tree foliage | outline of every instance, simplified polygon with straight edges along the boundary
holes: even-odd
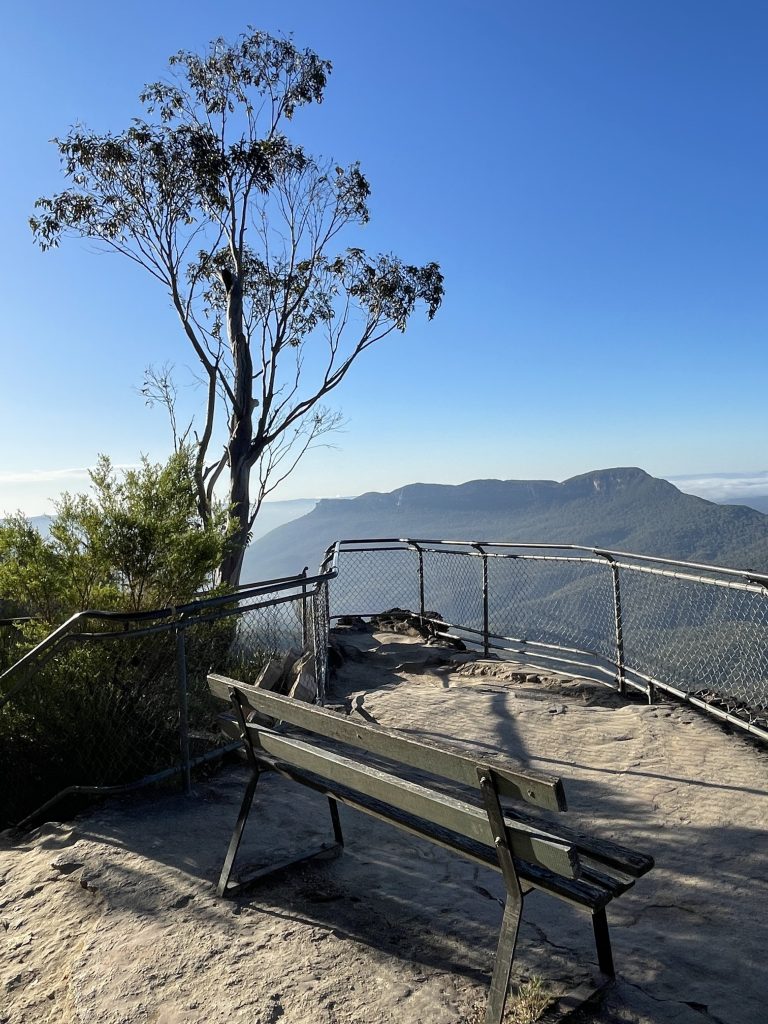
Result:
[[[20,513],[0,524],[0,601],[7,613],[35,616],[43,621],[43,630],[86,608],[137,611],[190,601],[201,589],[209,588],[223,552],[226,530],[224,513],[215,507],[206,523],[199,519],[188,451],[176,452],[165,465],[151,464],[145,457],[140,467],[118,474],[104,455],[91,475],[92,494],[63,495],[46,539]]]
[[[322,101],[332,64],[290,42],[251,29],[233,45],[216,39],[203,55],[182,51],[170,59],[170,79],[147,85],[140,97],[147,113],[121,133],[98,134],[78,125],[57,143],[69,188],[39,202],[30,226],[43,250],[57,245],[64,234],[97,239],[150,272],[166,290],[199,363],[206,396],[203,415],[183,429],[173,420],[175,445],[193,444],[193,477],[199,514],[210,520],[215,485],[226,470],[229,508],[236,525],[221,569],[224,580],[237,583],[248,534],[264,497],[291,472],[308,447],[339,424],[339,416],[324,405],[324,398],[341,383],[358,356],[395,330],[403,331],[417,304],[423,303],[431,320],[441,302],[444,282],[437,264],[410,265],[389,254],[371,256],[356,245],[338,249],[339,233],[368,222],[369,184],[357,163],[344,167],[314,158],[287,137],[284,130],[298,108]],[[173,408],[174,386],[167,370],[150,369],[143,388],[148,400]]]

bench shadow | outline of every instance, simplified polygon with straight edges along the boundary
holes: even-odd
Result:
[[[757,781],[765,776],[766,758],[744,743],[744,756],[755,756],[754,784],[733,783],[726,772],[706,777],[704,772],[687,777],[672,770],[647,770],[641,765],[612,766],[553,756],[545,747],[532,748],[524,733],[524,721],[511,712],[509,696],[516,684],[483,686],[483,726],[467,738],[440,727],[440,717],[425,715],[419,724],[405,723],[398,728],[414,738],[461,744],[480,755],[502,755],[518,764],[562,775],[572,812],[563,821],[653,856],[657,866],[631,890],[608,907],[618,973],[630,982],[622,991],[632,1001],[632,985],[656,1006],[662,1021],[692,1010],[692,1021],[702,1013],[728,1024],[763,1024],[765,1016],[761,978],[763,951],[768,944],[768,828],[739,823],[738,800],[749,802],[752,822],[768,822],[768,788]],[[557,901],[537,893],[527,899],[525,917],[534,931],[541,929],[545,942],[580,950],[591,962],[594,954],[583,934],[587,916],[570,912]],[[632,783],[657,780],[661,786],[680,787],[688,802],[677,819],[659,817],[647,791]],[[742,737],[726,735],[715,722],[707,722],[714,743],[743,744]],[[527,687],[529,699],[557,700],[552,690],[533,695]],[[389,688],[404,682],[391,670],[385,677]],[[612,694],[606,705],[625,708],[631,705]],[[545,821],[547,812],[535,812]]]
[[[121,804],[95,829],[84,820],[78,828],[79,835],[115,852],[128,850],[167,868],[150,879],[114,858],[108,870],[110,904],[140,920],[179,913],[225,932],[235,914],[257,929],[280,920],[311,926],[405,962],[461,976],[484,987],[488,981],[500,923],[503,888],[499,875],[347,808],[341,810],[347,848],[339,859],[287,872],[231,901],[215,900],[214,888],[246,777],[243,769],[234,769],[200,788],[192,799],[179,796]],[[707,1006],[714,1018],[731,1024],[762,1024],[764,1011],[759,982],[763,951],[768,938],[765,885],[759,875],[765,832],[747,828],[714,829],[690,825],[657,835],[653,850],[657,867],[608,909],[622,995],[631,1002],[633,986],[655,1002],[659,1022],[685,1020],[672,1014],[685,1005]],[[276,776],[268,776],[256,801],[237,864],[244,873],[303,850],[331,836],[325,799]],[[582,973],[596,969],[589,917],[537,892],[526,899],[517,968],[563,983],[581,980]],[[738,1012],[732,1016],[717,1003],[732,999],[739,992]],[[593,798],[613,803],[603,785],[594,786]],[[632,820],[616,818],[617,830],[632,832]]]
[[[183,909],[185,916],[223,927],[234,916],[248,915],[254,923],[281,920],[319,928],[392,957],[463,976],[484,985],[488,982],[499,926],[504,888],[491,871],[459,860],[429,843],[404,834],[349,808],[340,808],[347,847],[338,859],[316,862],[277,874],[234,899],[218,900],[213,893],[248,772],[237,767],[198,789],[193,797],[169,796],[156,801],[120,801],[102,822],[83,820],[78,824],[77,837],[104,848],[104,876],[111,908],[145,919]],[[243,875],[302,852],[333,836],[326,799],[271,773],[261,779],[234,873]],[[122,860],[124,850],[169,869],[153,882]],[[201,827],[205,830],[206,842],[198,840]],[[61,848],[51,836],[50,849]]]
[[[487,711],[473,737],[457,736],[426,715],[423,724],[403,723],[403,731],[414,737],[461,743],[465,748],[562,775],[576,821],[562,820],[654,856],[657,867],[608,908],[623,1009],[607,1011],[642,1021],[639,1004],[654,1006],[654,1024],[701,1022],[703,1013],[724,1024],[763,1024],[765,1018],[760,979],[768,940],[768,887],[766,883],[766,829],[737,824],[738,815],[729,804],[721,817],[710,801],[720,792],[728,801],[765,799],[768,822],[768,792],[758,786],[733,785],[725,778],[682,778],[673,772],[624,769],[559,759],[545,749],[533,750],[509,705],[507,692],[486,687]],[[191,799],[172,794],[151,802],[143,798],[126,799],[78,824],[78,834],[104,847],[110,880],[110,901],[137,916],[179,912],[224,930],[235,914],[257,929],[270,921],[292,921],[319,928],[405,962],[453,973],[485,986],[492,966],[504,892],[499,875],[357,812],[342,807],[346,849],[338,860],[302,868],[232,901],[215,900],[214,889],[248,774],[237,767],[198,785]],[[325,798],[271,774],[261,781],[238,862],[243,873],[304,850],[332,836]],[[596,966],[589,916],[537,892],[526,899],[519,955],[523,968],[547,977],[576,979]],[[662,820],[633,783],[634,778],[691,786],[692,801],[687,821]],[[336,681],[329,699],[348,714],[376,721],[364,698],[375,688],[372,675],[362,680],[351,670]],[[399,650],[391,646],[375,686],[377,693],[403,685],[397,670]],[[120,859],[121,850],[132,851],[162,867],[151,884]],[[713,728],[713,740],[738,743]]]

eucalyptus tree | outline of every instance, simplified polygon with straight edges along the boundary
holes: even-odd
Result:
[[[140,96],[146,114],[120,133],[98,134],[79,124],[56,142],[68,184],[63,192],[38,200],[30,224],[42,249],[54,248],[67,234],[97,240],[147,270],[165,289],[198,362],[205,395],[202,412],[183,429],[174,418],[174,385],[167,369],[148,369],[143,389],[149,401],[164,402],[171,413],[175,447],[193,446],[196,501],[204,523],[211,520],[216,484],[228,480],[227,502],[234,522],[220,574],[226,583],[237,584],[250,531],[264,497],[291,472],[312,443],[339,424],[338,416],[323,403],[361,354],[396,329],[402,331],[419,303],[432,319],[442,300],[443,278],[436,262],[415,267],[390,254],[370,256],[355,244],[342,249],[339,234],[368,222],[369,185],[357,162],[345,167],[314,158],[284,133],[297,108],[322,101],[331,65],[310,50],[300,50],[290,41],[250,29],[233,44],[216,39],[202,55],[182,50],[171,58],[168,78],[146,86]]]

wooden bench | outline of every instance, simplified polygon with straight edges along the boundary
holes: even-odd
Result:
[[[341,802],[455,852],[471,860],[500,871],[505,884],[506,898],[486,1014],[486,1024],[500,1024],[506,1000],[524,896],[537,889],[591,914],[600,976],[583,998],[589,997],[615,976],[605,906],[628,889],[653,866],[653,859],[610,841],[590,837],[570,827],[545,822],[519,807],[520,803],[548,811],[565,811],[566,801],[561,779],[529,769],[517,770],[498,760],[479,758],[444,745],[409,738],[397,732],[266,691],[214,673],[207,678],[212,694],[231,703],[232,715],[224,718],[225,731],[241,739],[252,771],[225,858],[217,890],[218,896],[232,896],[262,877],[321,855],[332,856],[342,852],[343,838],[337,804]],[[334,840],[307,854],[264,869],[236,883],[230,882],[234,864],[260,773],[271,769],[328,797]]]

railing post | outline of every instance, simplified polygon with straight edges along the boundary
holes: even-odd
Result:
[[[301,588],[301,619],[302,641],[302,650],[306,652],[307,644],[307,588],[305,582]],[[308,571],[308,566],[305,566],[301,575],[306,578]]]
[[[413,543],[412,546],[416,550],[418,558],[419,603],[419,615],[424,618],[425,612],[425,587],[423,551],[419,544]]]
[[[485,657],[488,657],[490,652],[489,633],[489,590],[488,567],[488,556],[480,544],[474,545],[481,554],[482,558],[482,590],[483,612],[483,652]]]
[[[622,696],[626,696],[626,685],[624,651],[622,611],[619,568],[611,555],[601,551],[594,552],[609,562],[611,569],[614,609],[617,685],[618,691]]]
[[[490,638],[488,635],[488,557],[483,550],[482,557],[482,651],[486,658],[490,652]]]
[[[312,627],[315,673],[317,684],[317,703],[324,707],[327,686],[328,670],[329,621],[327,613],[327,580],[315,587],[312,597]]]
[[[330,610],[330,579],[325,579],[321,585],[321,590],[318,596],[318,605],[322,600],[323,624],[323,631],[321,639],[322,647],[322,688],[319,693],[319,703],[324,706],[329,676],[328,660],[329,644],[329,637],[331,625]]]
[[[190,763],[188,706],[186,649],[185,638],[185,630],[183,626],[176,625],[176,651],[177,685],[179,712],[179,739],[184,791],[188,796],[191,792],[191,767]]]

